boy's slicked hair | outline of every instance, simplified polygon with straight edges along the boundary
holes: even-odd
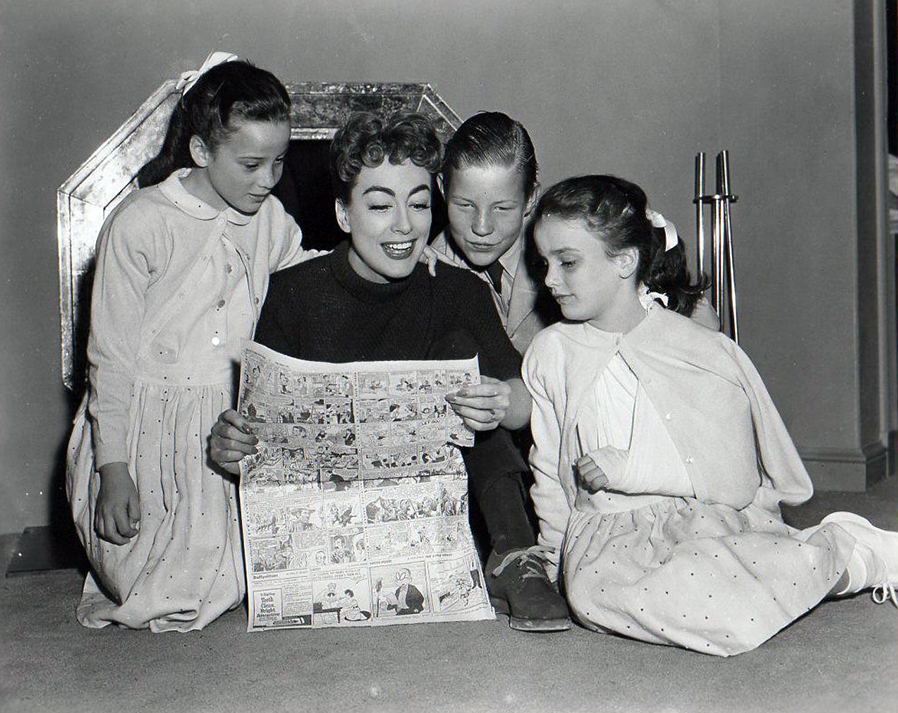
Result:
[[[463,122],[446,144],[443,168],[443,181],[448,190],[454,170],[469,166],[487,167],[495,165],[514,168],[523,178],[525,195],[528,199],[532,196],[538,182],[538,165],[535,151],[531,138],[522,124],[501,112],[480,112]]]

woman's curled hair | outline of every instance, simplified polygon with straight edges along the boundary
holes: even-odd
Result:
[[[400,164],[407,160],[426,170],[433,176],[439,172],[442,158],[442,148],[441,143],[430,121],[422,115],[414,113],[397,113],[386,119],[369,112],[360,112],[352,115],[334,137],[330,149],[330,171],[335,196],[348,203],[353,184],[363,167],[375,168],[388,159],[392,164]]]

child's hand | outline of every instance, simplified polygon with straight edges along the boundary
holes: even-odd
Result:
[[[575,464],[582,483],[589,491],[594,493],[601,489],[608,487],[613,478],[615,483],[619,483],[629,457],[629,451],[608,446],[583,456],[578,459]]]
[[[598,465],[595,463],[590,455],[586,455],[579,458],[576,462],[576,466],[580,479],[583,484],[590,492],[594,493],[608,485],[608,478]]]
[[[436,250],[431,245],[426,245],[418,261],[425,264],[428,266],[428,272],[432,277],[436,277],[436,266],[438,262],[443,262],[452,266],[452,261],[445,255]]]
[[[100,538],[118,545],[124,544],[138,533],[140,520],[139,495],[128,470],[128,463],[116,462],[100,466],[100,486],[96,506],[94,529]]]
[[[213,461],[226,471],[235,475],[239,475],[239,462],[244,456],[255,454],[257,449],[258,438],[250,432],[248,423],[236,410],[230,409],[221,414],[211,430],[210,447],[210,455]]]
[[[486,376],[481,376],[482,383],[464,387],[457,392],[446,396],[446,400],[467,426],[475,431],[494,430],[506,416],[510,403],[511,388],[506,382]]]

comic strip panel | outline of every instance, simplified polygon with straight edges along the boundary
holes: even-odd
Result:
[[[308,554],[296,546],[293,536],[289,534],[270,538],[253,538],[248,541],[253,572],[277,572],[291,570],[308,570]]]
[[[371,566],[371,574],[374,608],[373,614],[376,619],[381,619],[422,614],[431,612],[430,599],[424,592],[428,592],[424,562],[411,562],[398,565]]]
[[[337,571],[313,583],[312,587],[313,603],[313,619],[315,625],[335,626],[344,625],[349,626],[367,624],[372,617],[372,598],[367,572],[361,570]]]
[[[427,563],[433,612],[440,614],[489,606],[489,601],[478,560],[472,554],[461,558],[448,560],[435,560]]]

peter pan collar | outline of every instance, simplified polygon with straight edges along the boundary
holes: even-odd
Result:
[[[228,206],[224,211],[220,211],[187,191],[180,180],[191,173],[191,168],[184,168],[175,171],[166,179],[158,185],[160,192],[177,207],[190,216],[200,220],[215,220],[223,213],[227,215],[228,222],[238,225],[246,225],[254,216],[246,215]]]

